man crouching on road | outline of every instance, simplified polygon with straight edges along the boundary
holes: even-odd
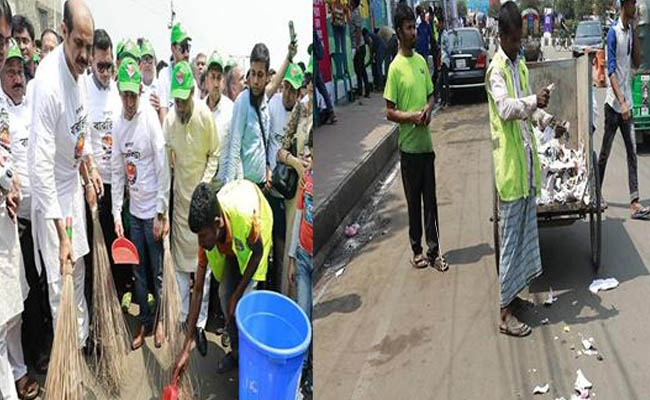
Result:
[[[530,304],[516,295],[533,279],[542,274],[536,215],[536,195],[541,187],[541,173],[533,133],[532,120],[542,127],[550,123],[554,118],[540,109],[547,106],[551,94],[544,88],[536,95],[531,93],[525,60],[519,58],[522,30],[522,21],[518,7],[513,1],[509,1],[500,8],[498,19],[501,46],[493,58],[487,71],[486,88],[488,95],[490,124],[493,147],[493,158],[496,186],[499,198],[499,216],[500,268],[499,272],[501,320],[499,328],[501,333],[520,337],[528,335],[531,331],[530,327],[516,318],[512,313]]]

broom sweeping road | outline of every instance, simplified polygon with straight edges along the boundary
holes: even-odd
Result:
[[[338,277],[330,270],[316,283],[314,313],[316,390],[318,399],[533,399],[533,388],[549,383],[551,391],[541,398],[571,397],[578,368],[592,383],[596,398],[617,398],[634,399],[646,397],[650,386],[647,377],[650,361],[647,357],[650,329],[646,303],[650,293],[650,222],[629,220],[626,157],[621,137],[615,140],[605,179],[604,195],[610,205],[603,220],[603,266],[598,276],[618,278],[620,287],[594,296],[587,288],[595,277],[590,262],[589,224],[581,221],[569,226],[539,229],[544,274],[531,285],[528,296],[542,304],[551,286],[558,299],[551,307],[537,306],[524,316],[534,331],[528,338],[510,338],[498,333],[498,286],[492,238],[492,173],[487,106],[486,102],[459,104],[435,115],[431,124],[437,157],[436,162],[437,191],[443,249],[452,267],[444,274],[431,269],[415,270],[409,265],[408,220],[400,176],[393,180],[377,207],[377,213],[389,222],[355,255]],[[639,148],[639,177],[642,203],[650,206],[650,147]],[[602,138],[604,88],[596,90],[600,113],[594,147],[599,151]],[[581,335],[593,339],[602,360],[582,354]],[[550,51],[547,57],[567,56]]]

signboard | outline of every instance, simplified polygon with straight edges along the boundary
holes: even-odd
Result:
[[[487,0],[468,0],[467,5],[468,10],[477,11],[483,12],[483,13],[487,15],[489,10],[489,1]]]

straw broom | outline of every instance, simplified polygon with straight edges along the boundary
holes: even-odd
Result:
[[[44,400],[82,400],[84,396],[83,379],[85,372],[83,356],[79,345],[78,332],[77,311],[75,302],[74,285],[72,274],[73,268],[72,262],[68,260],[64,265],[62,277],[62,291],[59,310],[56,323],[49,366],[45,384],[45,393]],[[72,231],[68,228],[69,239]],[[67,225],[71,225],[70,221],[66,221]]]
[[[165,339],[167,342],[167,351],[172,367],[178,355],[183,349],[185,334],[181,326],[180,315],[181,308],[180,301],[180,295],[177,283],[170,249],[169,236],[166,236],[163,240],[163,245],[164,251],[162,292],[160,296],[159,319],[158,323],[162,323]],[[186,400],[194,398],[194,391],[190,377],[191,361],[179,379],[178,386],[179,400]],[[171,381],[173,371],[170,367],[168,382]]]
[[[93,335],[91,358],[94,372],[98,381],[109,393],[118,394],[120,390],[120,383],[125,375],[126,357],[130,349],[129,334],[122,312],[110,267],[110,263],[107,249],[99,219],[98,209],[92,209],[93,230],[93,264],[95,269],[93,279],[93,319],[91,325],[91,331]]]

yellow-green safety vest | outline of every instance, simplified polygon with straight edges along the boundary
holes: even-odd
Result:
[[[495,180],[499,198],[503,201],[512,201],[529,197],[528,165],[521,131],[520,120],[505,121],[500,118],[494,98],[490,90],[489,81],[492,72],[496,69],[500,71],[505,78],[508,95],[513,98],[517,97],[514,85],[514,79],[507,64],[506,56],[501,52],[497,52],[491,62],[486,75],[486,88],[488,95],[490,125],[493,150],[493,157]],[[535,185],[538,191],[541,186],[541,173],[535,139],[532,135],[533,130],[530,119],[525,122],[531,135],[532,155]],[[520,60],[519,66],[520,88],[520,93],[529,93],[528,70],[524,61]]]
[[[242,276],[252,254],[252,250],[248,244],[248,239],[253,222],[254,215],[258,219],[263,246],[263,256],[252,279],[256,281],[265,281],[268,267],[268,259],[272,243],[272,235],[273,217],[271,208],[263,194],[257,186],[248,180],[235,180],[223,186],[217,196],[223,212],[228,218],[232,232],[232,249],[237,259]],[[225,254],[220,253],[216,245],[212,250],[206,250],[207,259],[213,274],[217,281],[221,280],[226,262]]]

